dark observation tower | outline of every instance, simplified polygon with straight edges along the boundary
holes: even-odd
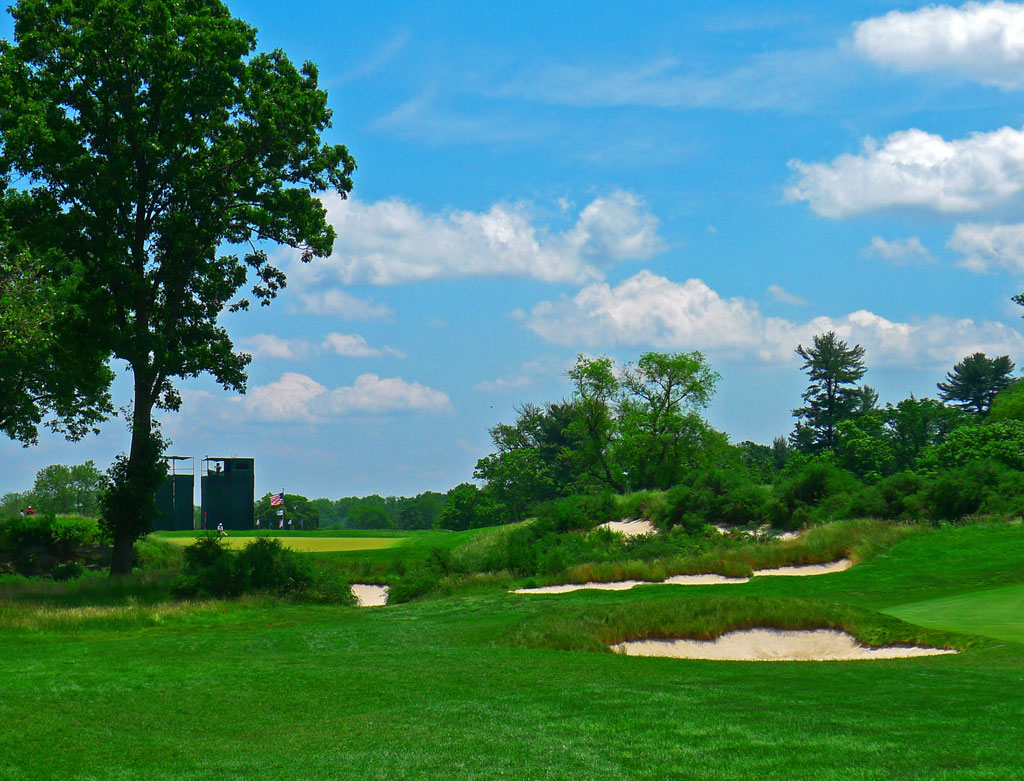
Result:
[[[158,513],[153,525],[154,530],[192,530],[194,526],[194,458],[182,456],[164,456],[168,471],[163,483],[157,491],[155,496]]]
[[[216,529],[220,523],[226,530],[248,530],[254,527],[254,458],[225,458],[205,457],[201,463],[201,528]]]

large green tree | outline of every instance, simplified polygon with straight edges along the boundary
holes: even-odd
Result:
[[[321,516],[320,510],[316,503],[301,495],[291,494],[284,494],[284,504],[281,508],[270,504],[271,493],[267,493],[259,499],[254,502],[254,520],[258,519],[263,529],[278,529],[278,519],[284,517],[286,524],[288,519],[292,520],[295,529],[301,528],[305,530],[320,528]],[[278,509],[283,509],[285,514],[278,516]]]
[[[257,54],[255,29],[232,16],[219,0],[21,0],[12,9],[15,42],[0,42],[0,177],[28,182],[29,205],[8,211],[12,234],[79,274],[74,298],[88,324],[88,340],[127,365],[134,383],[130,451],[111,468],[116,490],[104,504],[104,521],[114,540],[111,573],[131,571],[134,540],[152,527],[153,494],[163,476],[153,408],[175,410],[181,405],[172,380],[209,372],[226,388],[244,391],[249,356],[237,352],[217,317],[226,309],[247,309],[250,299],[239,293],[252,274],[252,297],[266,305],[285,283],[284,274],[267,259],[266,243],[295,247],[305,260],[330,254],[335,236],[314,193],[331,188],[347,194],[354,163],[345,147],[321,142],[332,118],[313,63],[297,68],[281,50]]]
[[[1007,355],[990,358],[983,353],[977,352],[964,358],[954,365],[953,371],[947,372],[945,381],[937,384],[941,398],[963,409],[969,410],[980,416],[986,416],[996,395],[1010,384],[1015,364]]]
[[[74,441],[92,429],[111,412],[109,389],[112,373],[107,363],[108,352],[87,338],[87,329],[74,302],[77,272],[36,256],[9,230],[5,230],[5,207],[25,200],[25,196],[11,194],[4,199],[0,180],[0,432],[27,445],[37,442],[39,425],[47,418],[49,427]]]
[[[834,332],[813,336],[813,346],[805,348],[800,344],[795,351],[804,360],[801,369],[807,372],[809,379],[808,387],[802,395],[805,405],[792,411],[799,420],[793,438],[793,445],[802,450],[815,452],[834,449],[838,443],[840,423],[870,409],[877,402],[877,395],[869,387],[856,385],[866,372],[863,347],[859,345],[851,347]]]
[[[90,459],[83,464],[71,466],[57,464],[48,466],[37,472],[32,492],[37,509],[45,513],[77,514],[94,517],[97,512],[100,494],[105,484],[105,477]]]

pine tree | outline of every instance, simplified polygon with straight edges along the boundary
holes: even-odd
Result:
[[[1007,355],[989,359],[984,353],[979,352],[966,357],[956,364],[951,372],[947,372],[946,381],[937,384],[942,399],[964,409],[972,411],[981,416],[986,416],[995,396],[1010,384],[1015,364]]]
[[[792,439],[795,448],[815,452],[834,449],[838,440],[837,424],[871,408],[878,397],[869,387],[855,384],[867,372],[863,362],[864,348],[858,344],[851,348],[833,332],[813,336],[813,347],[805,348],[801,345],[795,350],[804,361],[801,369],[807,371],[810,381],[808,388],[802,395],[805,405],[792,412],[798,418],[797,429]]]

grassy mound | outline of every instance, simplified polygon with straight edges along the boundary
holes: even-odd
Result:
[[[817,601],[738,596],[708,596],[690,598],[634,601],[624,604],[580,607],[554,610],[521,627],[509,640],[513,646],[546,649],[609,652],[610,645],[628,641],[655,639],[680,639],[713,640],[728,632],[756,628],[771,628],[785,630],[833,629],[848,632],[867,646],[905,645],[960,649],[975,647],[988,641],[912,625],[890,616],[851,606],[822,603]]]

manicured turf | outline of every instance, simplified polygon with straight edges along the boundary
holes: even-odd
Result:
[[[999,588],[897,606],[884,611],[898,618],[925,627],[977,634],[1010,642],[1024,644],[1024,584]]]
[[[286,534],[278,536],[284,546],[297,551],[310,552],[334,552],[375,550],[393,547],[404,542],[403,538],[397,537],[388,538],[370,537],[331,537],[291,536]],[[239,550],[258,537],[250,535],[244,536],[237,533],[225,536],[224,541],[228,548]],[[186,545],[193,543],[194,537],[167,537],[166,540],[175,544]]]
[[[0,778],[545,778],[888,779],[892,778],[1011,779],[1024,776],[1019,756],[1024,737],[1024,645],[982,629],[1005,625],[1024,581],[1020,560],[1024,529],[1003,525],[927,531],[846,572],[818,577],[765,579],[734,587],[646,586],[626,592],[583,592],[534,598],[493,591],[370,610],[292,605],[260,601],[62,611],[0,602],[0,700]],[[904,618],[917,609],[938,629],[970,632],[956,617],[958,591],[983,611],[981,639],[964,641],[961,655],[892,661],[769,664],[670,660],[526,647],[517,639],[564,610],[598,624],[604,614],[654,621],[678,604],[681,615],[732,600],[766,599],[783,611],[793,595],[870,623],[877,608]],[[913,631],[882,615],[887,632]],[[404,546],[365,555],[400,552]]]

